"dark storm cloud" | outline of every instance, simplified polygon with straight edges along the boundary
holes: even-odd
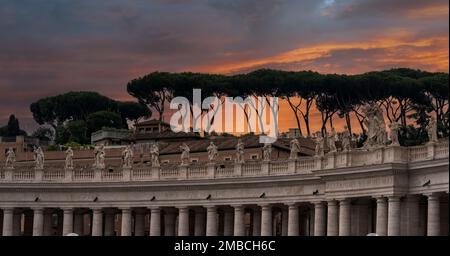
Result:
[[[420,43],[420,40],[438,38],[448,44],[448,13],[442,12],[442,4],[448,8],[448,1],[362,0],[208,0],[76,0],[2,0],[0,7],[0,126],[10,113],[16,113],[23,122],[33,126],[31,114],[28,109],[30,103],[42,97],[70,91],[85,90],[94,90],[118,99],[130,99],[124,87],[129,80],[156,70],[173,71],[233,72],[250,70],[264,66],[291,69],[313,69],[323,71],[350,73],[399,65],[425,67],[434,70],[448,70],[448,62],[438,65],[434,59],[423,58],[419,61],[407,58],[408,63],[387,58],[393,55],[401,58],[416,53],[436,52],[436,56],[448,55],[448,45],[432,43]],[[392,37],[399,44],[376,47],[355,46],[344,49],[326,45],[354,44],[372,40],[383,42]],[[291,52],[302,48],[308,49],[319,48],[321,53],[309,58]]]

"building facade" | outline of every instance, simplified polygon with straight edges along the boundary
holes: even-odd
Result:
[[[136,163],[131,168],[97,169],[79,165],[72,169],[65,169],[62,162],[47,163],[44,169],[34,169],[31,163],[23,163],[12,168],[1,168],[0,173],[0,230],[2,236],[21,235],[66,235],[73,232],[81,235],[104,236],[116,235],[127,236],[191,235],[196,236],[241,235],[258,236],[282,235],[297,236],[363,236],[372,233],[383,236],[416,235],[448,235],[448,193],[449,187],[448,140],[415,147],[386,146],[368,150],[356,149],[346,152],[327,153],[324,157],[301,156],[296,159],[248,160],[244,163],[224,162],[199,162],[186,165],[170,165],[159,167]]]

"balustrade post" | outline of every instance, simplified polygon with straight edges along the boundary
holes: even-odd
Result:
[[[179,179],[180,179],[184,180],[188,178],[188,171],[189,165],[181,165],[178,167],[179,173]]]
[[[323,157],[319,156],[315,156],[314,158],[315,162],[316,170],[321,170],[322,168],[322,161]]]
[[[295,173],[296,173],[296,159],[289,159],[288,162],[288,173],[292,174]]]
[[[102,176],[102,169],[96,168],[94,168],[94,181],[99,182],[101,182]]]
[[[123,174],[123,181],[131,181],[131,176],[132,168],[126,167],[125,166],[122,170]]]
[[[427,160],[431,160],[435,159],[435,142],[430,142],[426,144],[427,150]]]
[[[13,177],[13,170],[15,169],[11,168],[6,168],[4,169],[5,179],[7,181],[12,181]]]
[[[35,174],[34,178],[35,182],[42,182],[43,178],[43,169],[37,168],[34,169]]]
[[[242,165],[244,164],[240,163],[235,163],[234,166],[234,175],[237,176],[242,176]]]
[[[334,169],[335,167],[336,154],[335,152],[331,152],[327,154],[327,164],[326,169]]]
[[[264,175],[269,175],[270,164],[270,160],[263,160],[261,164],[261,174]]]
[[[158,167],[156,166],[152,166],[151,169],[151,173],[152,179],[156,180],[160,180],[160,169],[159,165]]]
[[[64,179],[65,182],[72,182],[73,178],[73,168],[65,168],[64,171],[65,174]]]
[[[212,162],[208,163],[207,164],[207,177],[213,179],[215,178],[215,172],[216,168],[215,163],[210,163]]]

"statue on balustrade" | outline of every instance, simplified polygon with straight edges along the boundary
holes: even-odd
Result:
[[[74,153],[71,147],[67,147],[69,148],[64,152],[66,153],[65,164],[65,169],[73,169],[73,159]]]
[[[352,137],[349,130],[347,126],[343,127],[345,128],[344,132],[342,134],[342,149],[345,153],[346,152],[351,150],[351,141]]]
[[[437,126],[437,122],[435,117],[433,116],[431,116],[429,123],[427,127],[428,136],[429,142],[436,142],[438,141]]]
[[[389,125],[390,131],[390,133],[391,145],[398,146],[400,145],[399,140],[398,134],[399,130],[399,126],[397,122],[393,122]]]
[[[6,151],[6,155],[5,168],[14,168],[14,164],[16,160],[16,156],[14,151],[13,148],[9,148],[7,152]]]
[[[133,162],[134,154],[133,150],[130,145],[127,145],[123,152],[122,153],[123,168],[132,168]]]
[[[44,155],[43,151],[41,147],[34,147],[34,155],[35,165],[35,169],[43,169],[44,167]]]
[[[315,156],[318,156],[323,157],[324,155],[324,151],[325,141],[323,137],[321,132],[317,132],[315,140]]]
[[[181,154],[181,165],[188,165],[189,163],[189,158],[190,160],[189,153],[190,155],[190,150],[189,146],[185,143],[184,143],[180,146]]]
[[[263,150],[263,160],[266,161],[270,161],[271,159],[272,148],[272,144],[270,143],[266,143],[265,145],[264,143]]]
[[[383,112],[380,108],[376,103],[371,103],[373,104],[368,104],[364,107],[363,111],[366,117],[364,123],[366,127],[367,131],[367,139],[364,144],[363,148],[372,148],[378,146],[382,146],[386,144],[387,140],[387,135],[386,126],[383,114]]]
[[[244,144],[241,139],[238,139],[238,141],[236,147],[236,163],[244,163]]]
[[[99,146],[96,146],[94,150],[94,164],[93,166],[94,168],[103,169],[105,168],[105,160],[106,154],[105,149],[103,145]]]
[[[300,152],[300,144],[298,140],[298,139],[293,138],[290,142],[290,155],[289,159],[297,159]]]
[[[211,141],[209,146],[207,147],[208,157],[208,158],[210,162],[214,162],[218,155],[218,147]]]
[[[157,144],[158,143],[152,143],[150,147],[151,161],[152,167],[158,167],[160,166],[159,155],[159,148]]]
[[[328,136],[329,148],[330,152],[335,152],[337,151],[336,144],[336,132],[334,128],[335,127],[332,127],[330,132]]]

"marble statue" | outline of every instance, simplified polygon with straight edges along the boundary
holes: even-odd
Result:
[[[188,165],[190,157],[189,158],[190,149],[186,143],[184,143],[180,146],[181,154],[181,165]]]
[[[367,130],[367,139],[364,144],[364,148],[372,148],[378,146],[382,146],[386,144],[387,140],[387,136],[386,125],[384,120],[383,111],[378,107],[376,103],[366,104],[363,110],[365,114],[366,118],[364,124]]]
[[[158,167],[160,166],[159,155],[159,148],[157,144],[158,143],[152,143],[150,147],[151,161],[152,166],[154,167]]]
[[[272,144],[270,143],[266,143],[265,145],[264,143],[263,150],[263,160],[266,161],[270,161],[271,157],[272,148]]]
[[[335,152],[337,151],[336,144],[336,132],[334,128],[335,127],[332,127],[330,132],[328,136],[329,148],[330,152]]]
[[[400,145],[399,140],[398,134],[399,130],[399,126],[397,122],[394,122],[389,125],[390,131],[391,145],[398,146]]]
[[[351,143],[352,137],[349,130],[347,126],[345,126],[345,129],[343,133],[342,134],[342,150],[345,151],[350,151],[351,149]]]
[[[244,163],[244,144],[241,139],[238,139],[238,141],[236,147],[236,163]]]
[[[429,142],[436,142],[438,141],[437,126],[437,122],[435,117],[433,115],[430,119],[429,123],[427,127],[427,130],[428,134]]]
[[[14,151],[13,148],[9,148],[6,154],[6,158],[5,165],[6,168],[14,168],[14,164],[16,159],[16,156]]]
[[[34,147],[34,155],[35,165],[35,169],[43,169],[44,167],[44,155],[43,151],[41,147]]]
[[[218,155],[218,147],[211,141],[209,146],[207,147],[208,157],[208,158],[210,162],[214,162]]]
[[[292,139],[290,142],[290,155],[289,159],[297,159],[300,152],[300,144],[298,140],[299,139]]]
[[[66,153],[65,164],[65,169],[73,169],[73,159],[74,153],[71,147],[67,147],[69,148],[64,152]]]
[[[324,156],[324,144],[325,142],[321,132],[317,132],[317,135],[315,139],[315,156]]]
[[[99,146],[96,146],[94,149],[94,167],[100,169],[104,169],[105,167],[105,160],[106,154],[105,149],[103,145]]]
[[[127,145],[125,149],[123,150],[122,154],[123,168],[132,168],[133,162],[134,153],[133,150],[130,145]]]

